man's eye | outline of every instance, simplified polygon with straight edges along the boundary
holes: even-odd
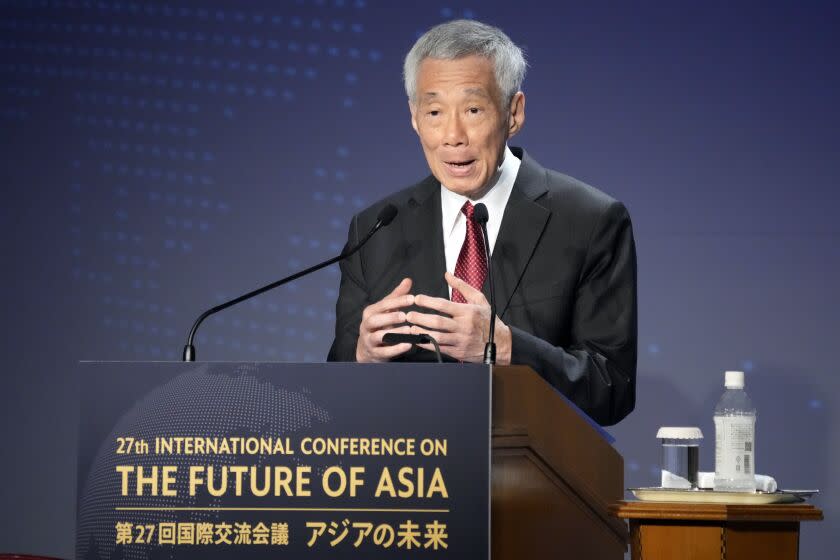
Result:
[[[438,116],[440,112],[437,110],[432,110],[427,113],[430,116]]]
[[[476,114],[480,113],[480,109],[477,107],[472,107],[468,110],[470,114]]]

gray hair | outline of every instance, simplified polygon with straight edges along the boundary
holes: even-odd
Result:
[[[455,20],[434,26],[419,38],[407,55],[404,62],[403,76],[406,92],[410,101],[414,102],[416,98],[417,77],[420,65],[424,59],[431,58],[451,60],[474,55],[486,57],[494,63],[495,76],[504,104],[508,103],[521,88],[525,76],[527,65],[521,49],[502,31],[495,27],[472,20]]]

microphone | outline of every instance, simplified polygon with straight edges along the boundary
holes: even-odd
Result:
[[[427,334],[407,334],[390,332],[383,335],[383,343],[390,345],[393,345],[401,343],[420,344],[426,344],[431,343],[434,347],[438,363],[442,363],[442,359],[439,345],[435,338]]]
[[[187,341],[183,351],[183,362],[195,362],[196,354],[193,343],[195,335],[199,326],[207,317],[225,309],[304,276],[331,265],[352,255],[362,248],[376,232],[390,224],[398,213],[398,209],[392,204],[388,204],[378,213],[376,222],[361,241],[355,246],[333,258],[262,287],[216,306],[206,311],[199,316],[190,330]]]
[[[478,223],[481,229],[483,235],[486,258],[488,269],[488,282],[490,297],[491,316],[490,320],[488,341],[485,346],[484,357],[484,363],[490,365],[496,364],[496,347],[494,338],[495,332],[496,304],[491,259],[491,253],[489,245],[489,239],[486,225],[489,219],[489,215],[486,207],[482,202],[474,206],[473,217]]]

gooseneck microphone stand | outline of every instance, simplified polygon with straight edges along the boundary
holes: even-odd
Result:
[[[269,284],[211,308],[201,314],[196,320],[189,333],[186,345],[183,350],[183,362],[193,362],[196,358],[196,353],[194,345],[194,337],[201,323],[209,316],[275,288],[333,264],[352,255],[362,248],[376,232],[390,224],[399,212],[394,205],[388,204],[379,212],[376,222],[366,235],[357,245],[335,257],[287,277]]]
[[[489,334],[488,341],[485,346],[484,355],[483,359],[485,364],[492,365],[496,364],[496,356],[495,333],[496,304],[491,259],[491,254],[487,229],[486,225],[489,219],[489,215],[486,207],[482,202],[474,206],[473,218],[478,222],[481,229],[484,242],[484,246],[488,270],[488,284],[490,296],[490,315]]]

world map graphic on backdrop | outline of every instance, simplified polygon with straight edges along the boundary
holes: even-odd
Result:
[[[114,443],[120,435],[126,434],[154,441],[154,434],[166,434],[170,437],[188,437],[200,433],[210,437],[248,437],[281,438],[300,430],[330,423],[330,413],[311,401],[311,395],[276,388],[270,381],[260,378],[259,365],[243,364],[231,373],[226,366],[199,364],[192,371],[154,389],[124,415],[105,439],[91,466],[82,493],[85,497],[79,504],[77,559],[96,560],[115,557],[114,527],[127,516],[116,507],[142,506],[148,504],[148,497],[126,496],[117,503],[115,494],[104,490],[120,487],[120,476],[115,467],[127,461],[125,457],[113,453]],[[161,507],[188,508],[219,508],[225,499],[208,496],[190,496],[187,478],[183,476],[176,486],[178,497],[168,498],[162,497],[154,503]],[[139,511],[129,514],[133,522],[139,525],[156,524],[161,521],[178,521],[178,513],[165,514]],[[188,471],[190,466],[208,463],[205,455],[174,455],[165,461],[183,473]],[[146,560],[156,549],[143,546],[120,547],[120,554],[127,560]],[[141,455],[130,460],[149,471],[162,460],[154,455]],[[219,519],[219,511],[196,511],[191,514],[192,522],[211,522]],[[220,455],[213,459],[216,466],[236,463],[236,455]],[[220,401],[227,404],[223,409],[217,405]]]

